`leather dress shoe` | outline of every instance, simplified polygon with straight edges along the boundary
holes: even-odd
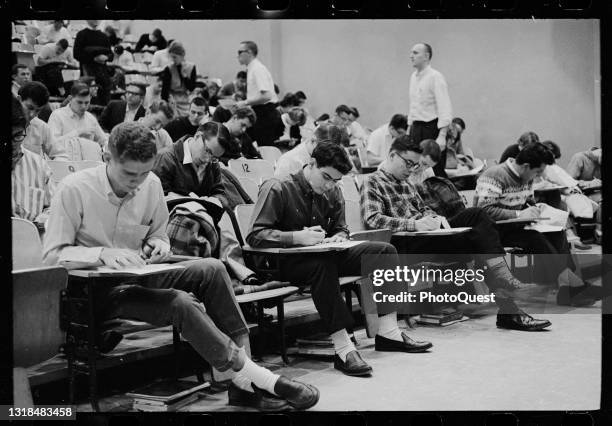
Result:
[[[279,411],[286,410],[291,408],[288,402],[283,398],[272,394],[253,385],[252,386],[254,392],[247,391],[240,388],[231,382],[228,388],[228,401],[229,405],[255,408],[261,411]]]
[[[595,303],[596,299],[590,295],[586,291],[588,287],[586,286],[577,287],[561,286],[558,291],[557,296],[557,304],[560,305],[565,306],[582,307],[591,306]]]
[[[318,389],[311,385],[294,380],[292,380],[284,376],[280,376],[277,380],[274,387],[274,392],[285,399],[292,408],[299,410],[304,410],[313,406],[318,402],[320,394]]]
[[[414,353],[425,352],[433,346],[432,343],[425,341],[416,341],[410,338],[406,333],[402,332],[401,334],[403,341],[398,341],[386,338],[377,334],[375,337],[375,351],[396,352],[401,352]]]
[[[340,357],[335,353],[334,360],[334,368],[342,372],[347,375],[352,376],[368,376],[372,374],[372,367],[365,362],[361,357],[358,351],[355,350],[348,353],[346,357],[346,361],[342,361]]]
[[[552,324],[547,320],[536,319],[520,310],[516,313],[512,314],[498,314],[496,324],[498,328],[517,330],[522,331],[538,331],[550,326]]]

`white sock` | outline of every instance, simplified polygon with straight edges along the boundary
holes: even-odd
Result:
[[[380,317],[379,318],[379,322],[378,335],[392,340],[399,341],[403,341],[401,331],[398,326],[397,319],[397,312],[393,312]]]
[[[242,375],[250,382],[254,383],[258,388],[263,389],[275,395],[274,387],[277,380],[280,376],[271,372],[271,371],[254,363],[251,359],[247,357],[244,364],[243,368],[237,372],[237,376]]]
[[[341,329],[331,334],[331,336],[334,346],[335,351],[342,361],[345,363],[347,354],[356,349],[347,332],[346,329]]]
[[[246,391],[250,392],[254,392],[254,391],[251,385],[251,380],[244,375],[240,373],[235,373],[233,377],[232,378],[232,382],[239,388]]]

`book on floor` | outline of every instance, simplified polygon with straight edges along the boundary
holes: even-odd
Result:
[[[202,383],[183,380],[172,380],[161,380],[142,387],[126,394],[129,397],[139,400],[146,400],[153,404],[156,402],[163,404],[169,404],[179,399],[210,386],[208,382]]]
[[[185,396],[169,404],[163,403],[159,404],[153,403],[149,400],[143,399],[135,399],[133,403],[133,410],[152,412],[164,412],[175,411],[180,408],[194,402],[199,399],[200,394],[196,392]]]
[[[327,356],[332,357],[335,355],[335,351],[333,345],[331,347],[315,346],[311,346],[307,347],[299,346],[295,349],[295,353],[300,355],[304,355]]]

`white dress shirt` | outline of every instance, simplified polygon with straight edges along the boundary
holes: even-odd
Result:
[[[166,228],[169,216],[160,180],[154,173],[150,172],[144,182],[134,191],[120,199],[114,192],[107,177],[106,164],[74,173],[63,179],[56,194],[52,199],[43,248],[43,260],[48,265],[62,264],[69,269],[100,264],[99,257],[103,248],[123,248],[139,250],[145,241],[156,239],[169,244]]]
[[[38,38],[38,43],[56,43],[61,39],[66,39],[70,46],[73,42],[73,38],[67,28],[62,26],[59,31],[55,29],[53,24],[45,26],[41,32],[41,34]]]
[[[386,158],[386,156],[389,152],[391,145],[393,141],[393,137],[390,132],[388,124],[384,124],[378,128],[373,131],[369,136],[367,142],[367,151],[370,152],[380,158]]]
[[[410,105],[408,117],[408,124],[412,124],[415,121],[421,121],[428,122],[438,118],[437,127],[442,128],[448,126],[452,120],[452,108],[447,86],[444,76],[429,65],[420,71],[414,71],[411,76],[409,93],[410,95]]]
[[[48,62],[61,62],[75,66],[79,63],[74,59],[72,52],[72,48],[68,47],[63,53],[58,55],[56,52],[57,43],[49,43],[44,45],[38,55],[38,59],[44,59]],[[37,60],[38,66],[45,64],[39,64]]]
[[[310,161],[311,155],[306,148],[305,143],[301,143],[291,150],[284,153],[277,161],[274,176],[281,178],[298,172]]]
[[[94,116],[87,111],[80,117],[70,108],[70,104],[53,111],[49,117],[48,124],[51,129],[54,139],[60,143],[64,142],[69,139],[79,136],[79,131],[84,130],[92,130],[94,134],[94,141],[104,147],[107,141],[107,137]]]
[[[268,102],[274,103],[278,102],[278,98],[275,92],[273,79],[268,69],[256,58],[247,65],[247,99],[252,99],[259,96],[263,90],[264,91],[270,92],[271,98]]]

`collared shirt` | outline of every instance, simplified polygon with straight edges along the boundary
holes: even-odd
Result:
[[[94,116],[87,111],[80,117],[70,108],[70,104],[53,111],[49,119],[48,124],[51,129],[52,134],[56,141],[60,143],[72,138],[77,137],[80,130],[93,129],[94,136],[94,140],[103,147],[107,141],[107,137]]]
[[[368,138],[367,134],[361,125],[361,124],[356,121],[353,121],[347,128],[348,133],[351,140],[351,141],[356,140],[365,142]]]
[[[411,76],[409,93],[410,95],[410,105],[408,117],[408,123],[411,124],[415,121],[421,121],[428,122],[438,118],[438,128],[442,128],[447,126],[451,123],[452,117],[452,108],[447,86],[444,76],[429,65],[420,71],[414,71]]]
[[[186,138],[183,143],[184,156],[183,161],[183,165],[191,164],[197,174],[200,183],[202,182],[208,165],[212,160],[212,158],[209,153],[205,153],[206,157],[198,162],[198,165],[193,159],[191,152],[190,143],[199,143],[192,137],[190,138]]]
[[[415,221],[425,216],[436,214],[425,203],[417,191],[416,187],[407,180],[398,180],[390,173],[383,169],[366,175],[360,191],[361,201],[361,213],[366,226],[371,229],[380,229],[387,228],[394,232],[401,231],[415,231]]]
[[[311,155],[308,151],[305,143],[302,143],[281,155],[277,161],[274,175],[277,177],[284,177],[299,172],[310,161]]]
[[[115,194],[108,179],[105,164],[101,166],[80,171],[72,174],[63,179],[51,203],[50,215],[44,240],[43,257],[45,263],[49,265],[62,264],[70,268],[99,264],[100,254],[103,248],[126,248],[134,250],[140,249],[144,241],[156,239],[169,244],[166,228],[169,216],[159,178],[153,173],[149,173],[144,182],[134,191],[121,198]]]
[[[126,103],[126,111],[124,119],[124,122],[130,122],[135,121],[135,117],[142,103],[137,106],[136,108],[132,109],[130,108],[129,104]]]
[[[154,52],[149,69],[152,72],[157,72],[162,70],[168,65],[172,64],[172,60],[168,52],[168,48]]]
[[[13,169],[11,182],[12,188],[12,215],[24,219],[35,221],[49,204],[51,197],[49,185],[50,170],[46,162],[41,156],[23,148],[21,147],[22,156]]]
[[[78,63],[73,57],[72,50],[69,46],[65,51],[58,55],[56,50],[57,46],[56,43],[48,43],[42,47],[38,55],[38,59],[44,59],[48,62],[61,62],[76,66]]]
[[[259,96],[262,91],[270,92],[271,98],[267,103],[274,103],[278,102],[278,98],[275,92],[273,79],[268,69],[256,58],[247,65],[247,99],[252,99]]]
[[[246,241],[253,247],[286,247],[294,245],[293,235],[295,231],[301,231],[305,227],[320,225],[326,232],[326,237],[337,235],[348,236],[348,230],[345,220],[344,200],[339,188],[335,187],[323,194],[315,194],[302,171],[280,179],[272,178],[264,182],[260,190],[258,199],[254,209],[250,231]]]
[[[393,141],[393,137],[390,133],[388,124],[384,124],[378,128],[373,131],[369,136],[367,142],[367,151],[370,152],[380,158],[385,158],[389,151]]]
[[[62,39],[66,39],[70,46],[74,40],[72,36],[66,27],[62,26],[60,30],[56,30],[53,24],[45,26],[41,32],[41,36],[39,36],[39,43],[56,43]]]
[[[50,128],[46,123],[37,117],[34,117],[30,122],[26,131],[26,136],[23,142],[22,146],[27,149],[41,156],[54,160],[69,160],[68,156],[62,144],[55,141]]]

